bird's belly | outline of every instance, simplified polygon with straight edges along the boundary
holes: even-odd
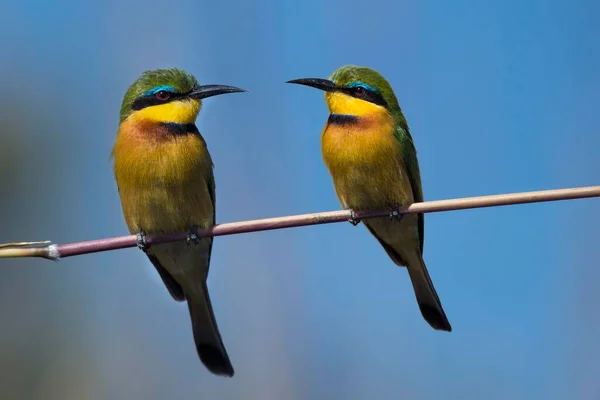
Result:
[[[145,138],[139,139],[130,137],[131,132],[123,131],[117,141],[115,157],[115,175],[118,185],[124,216],[130,232],[135,233],[141,229],[148,233],[159,233],[180,232],[188,229],[192,225],[199,227],[207,227],[214,224],[214,206],[208,182],[213,179],[212,162],[202,138],[198,135],[185,135],[169,141],[162,142],[157,145]]]
[[[343,126],[327,125],[322,136],[322,150],[325,163],[332,177],[337,195],[343,207],[360,211],[375,210],[408,205],[414,202],[413,192],[406,168],[403,163],[402,148],[393,133],[393,128],[382,120],[373,119],[372,121],[366,120],[355,126]],[[418,219],[416,214],[403,215],[400,221],[386,217],[362,221],[379,240],[392,247],[399,258],[394,261],[403,266],[405,257],[419,245]]]
[[[184,232],[192,227],[205,228],[214,225],[214,203],[212,187],[213,178],[212,161],[202,137],[198,134],[192,134],[172,136],[153,136],[143,127],[130,126],[124,123],[119,132],[113,151],[115,176],[118,186],[123,212],[129,231],[134,234],[142,230],[148,234]],[[196,290],[202,290],[202,285],[193,285],[206,278],[209,262],[212,238],[203,238],[196,245],[182,241],[151,245],[147,250],[148,254],[155,256],[160,264],[183,288],[188,296]]]
[[[386,134],[378,129],[365,129],[359,130],[342,126],[328,126],[325,130],[322,137],[322,152],[325,163],[332,177],[336,192],[343,208],[370,209],[406,205],[413,202],[412,188],[402,161],[399,144],[392,134]]]
[[[198,176],[195,181],[165,184],[147,182],[147,184],[120,189],[122,203],[126,221],[131,232],[135,233],[141,229],[148,233],[160,233],[177,232],[188,229],[193,225],[203,228],[211,226],[214,222],[214,207],[208,191],[208,186],[202,177]]]
[[[398,169],[396,174],[383,172],[379,170],[374,170],[364,166],[355,166],[346,173],[339,175],[333,174],[334,185],[341,204],[345,208],[350,208],[356,211],[370,211],[407,205],[413,202],[412,190],[408,178]],[[402,260],[406,258],[405,254],[418,246],[418,223],[416,214],[403,215],[402,220],[391,219],[387,217],[369,219],[362,221],[375,236],[392,247]],[[399,265],[405,265],[404,261],[399,261]],[[391,171],[390,167],[384,171]]]
[[[401,206],[409,204],[413,202],[412,191],[407,177],[402,174],[400,170],[383,170],[377,167],[373,168],[362,165],[354,165],[348,167],[345,171],[335,172],[331,173],[333,180],[336,193],[343,207],[356,209],[371,210],[380,208]]]
[[[142,230],[148,234],[184,232],[192,227],[205,228],[214,225],[214,207],[208,189],[208,185],[199,173],[194,179],[185,179],[184,175],[180,181],[172,181],[168,184],[160,183],[160,179],[153,179],[150,174],[143,185],[140,180],[136,186],[127,185],[120,190],[122,204],[126,222],[131,233],[135,234]],[[193,291],[202,289],[189,284],[206,278],[208,270],[212,238],[203,238],[196,244],[181,241],[152,245],[148,248],[148,253],[156,256],[160,263],[179,283],[190,296]]]

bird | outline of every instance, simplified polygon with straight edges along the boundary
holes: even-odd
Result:
[[[206,282],[210,265],[213,238],[197,238],[198,228],[209,228],[215,224],[215,183],[212,160],[205,141],[195,123],[204,99],[212,96],[246,91],[237,87],[222,85],[200,85],[192,74],[177,68],[146,70],[127,89],[121,104],[119,126],[111,155],[116,183],[126,224],[131,234],[137,235],[137,245],[147,255],[173,299],[179,302],[187,301],[196,349],[201,362],[215,375],[233,377],[234,370],[222,340],[214,314]],[[187,240],[160,244],[149,244],[146,234],[165,234],[187,232]]]
[[[370,219],[362,221],[372,235],[376,238],[387,254],[396,265],[407,268],[421,314],[430,326],[436,330],[452,332],[451,326],[440,301],[423,259],[424,227],[424,214],[400,214],[397,209],[424,200],[416,149],[407,123],[391,85],[379,72],[366,66],[346,65],[335,70],[328,79],[314,78],[291,79],[288,83],[304,85],[322,90],[329,110],[329,115],[321,136],[321,155],[332,178],[335,191],[343,208],[351,210],[350,222],[355,225],[361,222],[354,210],[368,210],[391,209],[390,216]]]

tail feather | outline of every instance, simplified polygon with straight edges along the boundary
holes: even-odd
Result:
[[[222,340],[214,315],[206,283],[204,283],[202,291],[197,290],[192,296],[190,292],[186,294],[192,325],[194,340],[199,357],[204,365],[214,374],[223,376],[232,377],[234,374],[234,370]]]
[[[419,252],[414,252],[418,255],[409,262],[407,268],[414,290],[418,305],[424,319],[435,329],[451,332],[452,329],[438,296],[423,259]]]
[[[416,248],[411,257],[406,261],[394,248],[379,237],[373,227],[365,224],[369,230],[382,246],[388,255],[394,262],[397,266],[407,266],[408,271],[420,310],[424,319],[436,330],[442,330],[450,332],[452,329],[443,309],[438,296],[421,255],[421,251]]]

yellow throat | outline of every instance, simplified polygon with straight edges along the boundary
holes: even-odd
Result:
[[[185,124],[194,123],[202,106],[200,100],[194,99],[185,99],[183,100],[177,100],[164,104],[146,107],[131,114],[129,118],[138,121],[142,120],[158,122]]]
[[[385,107],[357,98],[351,96],[341,92],[325,92],[325,99],[329,109],[332,114],[338,114],[353,115],[358,117],[385,113],[387,114]]]

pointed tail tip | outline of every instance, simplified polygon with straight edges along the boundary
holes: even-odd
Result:
[[[219,349],[211,345],[205,344],[197,346],[199,356],[202,362],[210,372],[216,375],[227,377],[234,377],[234,370],[228,357],[227,354],[225,354]]]
[[[444,312],[428,304],[419,304],[419,307],[424,319],[430,324],[430,326],[436,330],[451,332],[452,328]]]

